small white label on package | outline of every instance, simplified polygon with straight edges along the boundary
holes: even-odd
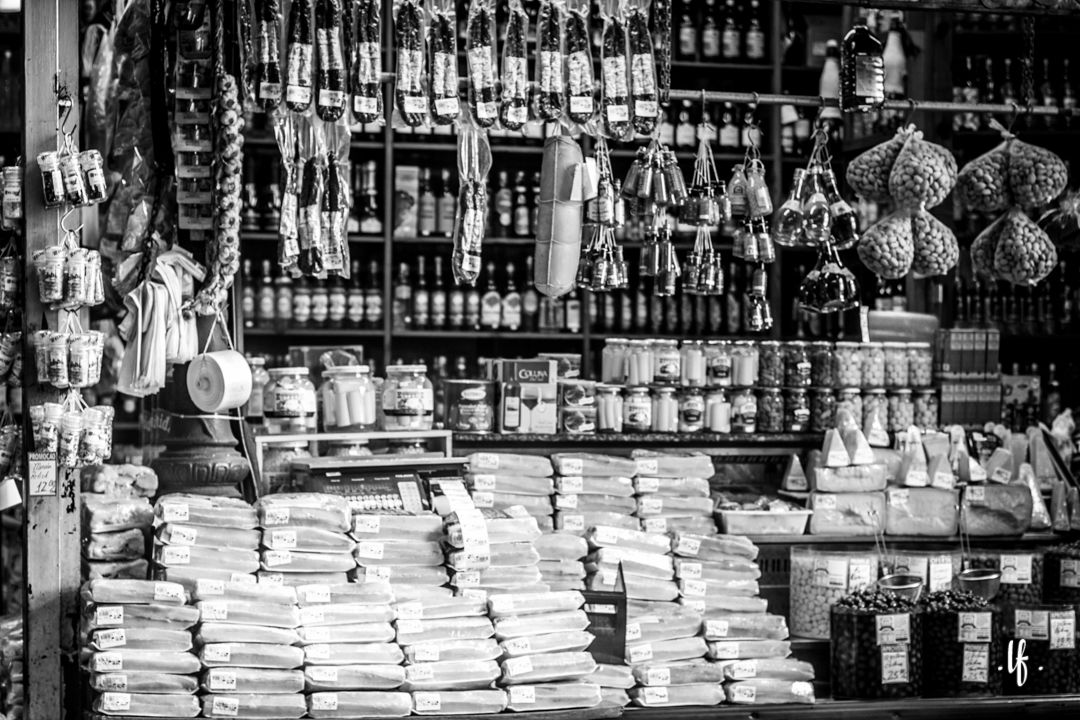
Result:
[[[927,574],[927,558],[913,556],[897,555],[895,558],[892,572],[900,574],[911,574],[916,575],[925,581]]]
[[[175,583],[159,582],[154,583],[154,598],[155,602],[178,602],[182,603],[186,599],[183,587]]]
[[[421,663],[408,666],[405,669],[406,678],[410,681],[417,682],[428,681],[434,679],[434,669],[428,664]]]
[[[757,677],[757,663],[753,660],[744,660],[733,663],[730,667],[734,679],[747,679]]]
[[[367,582],[380,581],[389,581],[393,572],[391,566],[379,566],[377,567],[369,567],[365,568],[365,579]]]
[[[472,470],[497,470],[500,466],[500,459],[498,455],[493,453],[476,453],[470,459],[469,463]]]
[[[336,693],[321,692],[311,694],[310,698],[312,710],[319,710],[336,711],[338,708],[338,697]]]
[[[659,479],[655,477],[640,476],[636,478],[636,488],[639,493],[654,493],[659,491]],[[642,460],[638,460],[639,464]]]
[[[218,668],[209,669],[209,678],[208,682],[210,691],[236,691],[237,687],[237,676],[235,672]]]
[[[813,586],[840,589],[846,589],[848,585],[848,579],[849,569],[847,559],[841,558],[815,558],[813,573]]]
[[[959,612],[958,617],[958,641],[968,643],[987,643],[991,641],[992,633],[992,614],[988,612]]]
[[[312,681],[324,683],[334,683],[338,681],[338,669],[333,666],[311,666],[305,669]]]
[[[162,504],[162,521],[169,523],[183,523],[189,521],[189,508],[187,503],[171,502],[166,502]]]
[[[163,565],[185,565],[190,564],[191,553],[190,547],[184,546],[174,546],[170,545],[160,547],[160,560]]]
[[[331,627],[325,626],[318,626],[314,627],[308,627],[304,628],[304,637],[309,642],[315,643],[328,642],[331,636]]]
[[[700,551],[701,545],[700,539],[682,535],[681,534],[675,548],[675,552],[680,555],[697,556]]]
[[[228,618],[228,604],[225,602],[204,602],[199,604],[200,610],[200,617],[202,621],[226,621]]]
[[[202,653],[203,659],[208,662],[217,662],[228,663],[231,659],[231,646],[228,644],[222,644],[209,644],[204,646]]]
[[[593,98],[590,96],[570,96],[570,112],[577,114],[582,113],[591,113],[593,110]]]
[[[568,495],[555,495],[555,506],[559,509],[578,509],[578,494],[570,494]]]
[[[1049,612],[1044,610],[1026,610],[1016,609],[1014,615],[1015,624],[1014,631],[1016,638],[1021,639],[1045,641],[1049,639]]]
[[[627,646],[627,657],[630,663],[635,663],[647,661],[653,659],[653,646],[649,643]]]
[[[530,657],[526,656],[522,657],[516,657],[505,660],[503,664],[506,674],[510,677],[520,677],[532,673],[534,668]]]
[[[126,630],[119,628],[115,629],[98,631],[94,636],[94,641],[98,648],[102,649],[106,649],[114,647],[121,647],[126,645]]]
[[[658,458],[643,457],[635,459],[636,474],[640,476],[652,476],[659,472]],[[655,482],[657,478],[647,478]],[[644,479],[646,478],[639,478],[639,482]]]
[[[484,491],[474,491],[472,496],[474,504],[478,508],[494,508],[494,495],[492,492]]]
[[[699,599],[695,599],[683,598],[681,604],[683,606],[699,614],[703,614],[706,610],[706,604],[705,600]]]
[[[305,647],[304,650],[306,659],[324,660],[330,658],[330,648],[329,644],[313,644]]]
[[[239,699],[232,697],[215,696],[212,701],[211,706],[211,714],[217,716],[234,716],[238,715],[239,707]]]
[[[325,610],[321,607],[305,607],[299,609],[299,614],[301,625],[310,625],[319,624],[325,621]]]
[[[752,685],[744,683],[737,683],[732,686],[733,693],[732,696],[732,701],[736,703],[751,704],[756,703],[756,688]]]
[[[516,655],[524,655],[532,653],[532,647],[529,638],[525,637],[509,639],[503,642],[504,649],[509,653]]]
[[[93,655],[91,665],[92,669],[96,672],[117,672],[123,670],[123,657],[120,653],[108,652],[98,652]]]
[[[422,644],[412,646],[413,654],[413,662],[435,662],[439,660],[440,655],[439,648],[433,645],[426,645]]]
[[[201,578],[196,581],[196,587],[197,593],[201,596],[219,596],[224,595],[225,587],[224,581],[204,579]]]
[[[976,486],[968,485],[965,491],[964,498],[969,504],[981,504],[985,503],[985,488],[980,486]]]
[[[496,476],[492,474],[478,474],[472,476],[472,483],[474,491],[474,502],[475,500],[475,491],[482,491],[491,492],[496,489]]]
[[[558,479],[558,489],[561,494],[579,494],[583,492],[584,488],[583,484],[584,480],[582,476],[566,476]]]
[[[966,643],[963,649],[962,672],[962,682],[979,683],[988,683],[989,657],[989,644],[980,644]]]
[[[273,567],[292,564],[293,556],[291,552],[287,550],[270,550],[263,553],[263,562],[269,567]]]
[[[479,571],[467,571],[465,572],[459,572],[454,575],[454,584],[458,587],[475,587],[480,585],[481,577]]]
[[[560,514],[562,529],[569,531],[576,532],[585,531],[585,523],[584,516],[579,514]]]
[[[487,590],[472,588],[458,588],[456,595],[458,597],[481,602],[487,602],[488,598]]]
[[[381,560],[384,556],[384,543],[372,541],[362,541],[357,543],[355,553],[358,558]]]
[[[729,622],[725,620],[706,620],[705,625],[705,633],[708,638],[726,638],[729,634]]]
[[[397,618],[402,619],[421,619],[423,615],[423,604],[417,601],[409,602],[399,603],[394,606]]]
[[[900,684],[909,682],[909,664],[908,645],[889,645],[881,647],[881,684]]]
[[[509,702],[512,704],[535,704],[536,699],[534,686],[511,686],[509,689]]]
[[[128,688],[128,679],[126,674],[102,674],[97,677],[97,684],[100,689],[106,691],[112,691],[125,692]]]
[[[1067,587],[1075,588],[1080,587],[1080,560],[1062,558],[1060,568],[1060,586]]]
[[[712,649],[712,654],[714,658],[719,660],[738,659],[740,652],[740,644],[737,642],[718,642],[713,644]]]
[[[796,696],[801,697],[812,697],[814,692],[812,683],[804,681],[797,681],[792,683],[791,688],[791,693]]]
[[[1000,556],[1001,584],[1020,584],[1027,585],[1032,583],[1032,554],[1004,554]]]
[[[699,580],[702,576],[702,565],[698,563],[680,562],[678,567],[680,579],[689,580]]]
[[[405,635],[422,633],[424,629],[422,621],[418,620],[398,620],[396,624],[398,635],[407,634]]]
[[[638,503],[639,514],[644,515],[657,515],[663,513],[663,498],[656,496],[649,495],[639,498]]]
[[[609,122],[629,122],[629,107],[624,104],[618,104],[616,105],[607,105],[607,113]]]
[[[181,525],[175,525],[170,529],[169,536],[169,543],[173,545],[185,545],[189,546],[193,545],[197,542],[198,534],[196,527]]]
[[[646,685],[653,686],[667,686],[671,684],[671,672],[669,667],[651,667],[646,670]]]
[[[928,592],[935,592],[950,589],[952,584],[953,574],[953,567],[952,558],[947,555],[937,555],[929,558],[928,586]]]
[[[106,692],[101,695],[101,701],[102,709],[108,712],[125,712],[130,710],[131,701],[131,697],[128,693]]]
[[[815,494],[813,497],[813,505],[814,509],[829,510],[835,510],[837,506],[836,497],[832,495],[824,494]]]
[[[230,574],[230,581],[235,583],[248,584],[255,584],[260,581],[255,575],[247,573],[238,573],[234,572]]]
[[[892,614],[876,615],[876,636],[878,645],[896,645],[909,643],[911,638],[910,627],[910,615],[906,613]]]
[[[296,549],[297,545],[297,532],[294,530],[272,530],[270,533],[270,547],[277,549]]]
[[[659,686],[650,686],[643,688],[642,693],[644,701],[647,705],[662,705],[669,703],[669,696],[667,687]]]
[[[378,534],[380,531],[381,523],[379,515],[357,515],[354,519],[354,531],[359,534]]]
[[[258,578],[258,583],[275,586],[284,586],[284,573],[261,572]]]
[[[415,692],[412,694],[415,712],[439,712],[441,709],[441,698],[439,693],[435,692]]]
[[[264,524],[268,526],[287,525],[290,520],[290,511],[288,507],[271,507],[264,510]]]
[[[1076,628],[1075,613],[1072,609],[1065,611],[1050,611],[1049,618],[1050,650],[1064,649],[1076,649]]]
[[[104,627],[124,625],[124,610],[123,606],[117,605],[107,605],[105,606],[98,606],[95,610],[95,625]]]
[[[640,623],[632,622],[626,624],[625,640],[629,642],[639,640],[642,638],[642,631]]]
[[[565,457],[560,460],[560,474],[565,475],[582,475],[584,468],[584,463],[582,458],[572,457]]]
[[[707,586],[705,582],[698,580],[683,580],[682,585],[683,595],[687,597],[705,597],[707,592]]]
[[[658,534],[662,534],[666,533],[668,529],[667,518],[663,517],[654,517],[644,519],[642,523],[643,529],[645,532]]]
[[[329,586],[325,585],[311,585],[303,587],[301,591],[305,602],[311,604],[323,604],[331,602],[331,592]]]
[[[890,504],[895,507],[906,507],[910,498],[910,491],[906,489],[891,489],[888,494]]]

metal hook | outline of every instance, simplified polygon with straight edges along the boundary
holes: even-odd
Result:
[[[1020,115],[1020,109],[1018,105],[1014,102],[1009,103],[1012,108],[1012,112],[1010,121],[1008,126],[1006,130],[1007,133],[1011,133]]]
[[[909,109],[904,125],[906,126],[911,124],[915,114],[918,108],[918,104],[913,98],[908,98]]]
[[[65,225],[65,221],[74,213],[79,209],[75,207],[71,207],[62,215],[60,222],[60,227],[65,233],[74,234],[78,234],[83,229],[84,225],[81,223],[74,229],[70,228]]]

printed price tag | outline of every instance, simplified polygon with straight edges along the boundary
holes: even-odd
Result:
[[[405,670],[407,679],[413,682],[431,681],[434,677],[434,670],[430,665],[421,663],[408,666]]]
[[[255,575],[246,573],[234,573],[236,572],[230,574],[230,582],[242,584],[255,584],[260,581]],[[281,582],[277,583],[281,585]],[[280,573],[279,578],[280,580]]]
[[[729,634],[729,622],[725,620],[707,620],[705,624],[705,634],[707,638],[726,638]]]
[[[511,686],[509,692],[509,702],[512,704],[535,704],[536,700],[535,693],[535,688],[531,686]]]
[[[955,489],[955,478],[951,471],[938,471],[930,480],[930,486],[941,489],[950,490]]]
[[[472,482],[474,491],[486,491],[491,492],[496,490],[496,476],[492,474],[480,474],[472,476]]]
[[[458,588],[456,596],[475,601],[486,602],[488,598],[487,591],[473,588]]]
[[[95,625],[104,627],[113,626],[118,626],[124,624],[124,610],[123,606],[98,606],[95,610]]]
[[[224,602],[201,602],[199,604],[201,621],[226,621],[228,618],[228,605]]]
[[[384,555],[384,544],[381,542],[364,541],[357,543],[355,553],[357,558],[372,559],[383,559]]]
[[[648,495],[638,499],[638,504],[639,514],[644,515],[657,515],[663,513],[663,498],[656,496]]]
[[[330,692],[312,693],[310,697],[312,710],[319,710],[336,711],[338,708],[338,694]]]
[[[658,106],[656,101],[648,100],[635,100],[634,107],[635,116],[640,117],[656,117],[658,114]]]
[[[381,521],[379,515],[357,515],[354,519],[354,531],[359,534],[379,534],[381,526]]]
[[[651,643],[645,643],[627,647],[627,657],[630,663],[635,663],[644,662],[653,658],[653,649]]]
[[[732,686],[732,701],[735,703],[748,704],[752,704],[756,702],[756,688],[752,685],[744,683],[737,683]]]
[[[804,681],[797,681],[792,683],[791,688],[792,694],[799,697],[804,697],[813,698],[814,690],[812,683]]]
[[[497,117],[497,105],[493,102],[476,102],[476,114],[479,119],[489,119]]]
[[[559,509],[577,509],[578,505],[578,495],[574,494],[570,495],[555,495],[555,506]]]
[[[95,672],[117,672],[123,670],[123,657],[120,653],[110,652],[98,652],[93,655],[91,666]]]
[[[231,646],[228,644],[208,644],[203,647],[202,655],[204,662],[228,663],[231,659]]]
[[[333,666],[311,666],[305,669],[308,675],[312,681],[323,683],[336,683],[338,680],[338,669]]]
[[[946,555],[944,556],[934,556],[929,559],[928,586],[929,592],[935,592],[951,588],[953,577],[953,567],[952,558]]]
[[[237,716],[239,708],[239,700],[235,698],[220,696],[214,696],[211,705],[211,714],[217,716]]]
[[[96,678],[97,685],[100,690],[107,691],[112,691],[125,692],[128,688],[128,682],[127,675],[123,674],[101,674]]]
[[[181,545],[192,546],[196,544],[198,536],[197,530],[194,526],[179,525],[175,525],[170,528],[169,535],[169,543],[173,545]]]
[[[958,641],[968,643],[987,643],[991,641],[992,635],[991,623],[993,615],[989,612],[959,612],[958,617]]]
[[[868,558],[851,558],[848,564],[847,581],[847,589],[852,592],[871,585],[874,581],[871,571],[871,560]]]
[[[578,113],[591,113],[593,110],[593,100],[591,96],[570,96],[570,112],[577,114]]]
[[[559,463],[559,475],[583,475],[584,463],[582,458],[572,457],[562,457]]]
[[[413,657],[413,662],[435,662],[439,660],[440,654],[438,646],[432,645],[412,645]]]
[[[490,508],[494,507],[494,494],[490,492],[480,491],[474,491],[472,497],[474,505],[478,508]]]
[[[476,571],[468,571],[464,572],[459,572],[454,575],[454,584],[458,587],[475,587],[480,585],[481,579],[480,573]]]
[[[642,631],[640,623],[631,622],[626,624],[625,641],[630,642],[640,640],[642,637]]]
[[[29,454],[28,467],[29,477],[29,496],[56,496],[58,491],[57,472],[57,462],[56,455],[52,453],[34,452]]]
[[[648,533],[657,534],[665,534],[668,530],[667,518],[663,517],[644,518],[642,524],[643,530]]]
[[[659,469],[658,459],[653,457],[641,457],[635,459],[636,474],[646,476],[654,476],[658,473]],[[658,487],[658,483],[655,477],[650,478]],[[640,481],[646,478],[639,478]]]
[[[469,459],[470,468],[474,470],[497,470],[500,466],[500,457],[494,453],[482,453],[474,453]]]
[[[212,691],[236,691],[237,687],[237,677],[236,672],[216,668],[209,671],[209,689]]]
[[[636,477],[636,483],[637,491],[641,494],[654,493],[659,491],[659,479],[655,477]],[[638,463],[642,462],[639,458]]]
[[[901,555],[895,556],[893,572],[900,573],[912,574],[916,575],[925,581],[927,576],[927,558]]]
[[[302,588],[301,591],[305,602],[309,604],[325,604],[331,602],[331,594],[330,587],[326,585],[310,585]]]
[[[263,562],[268,567],[274,567],[291,564],[293,560],[292,552],[286,550],[271,550],[263,552]],[[364,543],[360,543],[362,546]]]
[[[1026,610],[1016,609],[1014,615],[1015,624],[1014,631],[1016,638],[1031,640],[1049,640],[1049,615],[1047,611],[1035,610]]]
[[[675,553],[682,555],[695,557],[699,554],[701,546],[701,541],[700,539],[684,535],[680,535],[675,548]]]
[[[155,582],[154,587],[154,598],[155,602],[169,603],[174,602],[183,603],[186,599],[184,587],[175,583],[163,582]]]
[[[733,679],[747,679],[757,677],[757,663],[753,660],[737,661],[731,665],[730,669]]]
[[[882,684],[900,684],[909,682],[909,661],[907,645],[881,646],[881,662]]]
[[[702,566],[700,563],[680,562],[678,565],[679,577],[685,580],[699,580],[702,576]]]
[[[962,682],[981,683],[988,683],[989,657],[989,644],[976,644],[966,643],[963,649]]]
[[[286,507],[271,507],[265,509],[263,515],[263,521],[265,526],[276,526],[288,524],[290,519],[290,510]]]
[[[412,694],[414,706],[414,710],[419,713],[438,713],[441,709],[441,701],[439,693],[431,692],[415,692]]]
[[[685,598],[681,598],[680,603],[683,606],[699,614],[703,614],[706,610],[706,604],[704,600]]]
[[[126,631],[120,628],[116,629],[96,631],[94,635],[94,642],[97,647],[102,650],[114,647],[121,647],[126,645]]]
[[[642,692],[644,701],[647,705],[661,705],[669,703],[669,695],[667,687],[659,686],[661,687],[645,687]]]
[[[891,489],[888,494],[890,504],[896,507],[907,507],[910,496],[910,491],[906,489]]]
[[[365,568],[365,579],[367,582],[380,581],[389,581],[392,575],[392,568],[389,566],[381,566],[377,567],[369,567]]]
[[[906,613],[898,614],[876,615],[876,636],[878,645],[898,645],[910,643],[910,615]]]
[[[579,494],[583,492],[584,488],[584,479],[580,476],[566,476],[558,479],[558,489],[561,494]]]
[[[739,658],[740,650],[739,642],[718,642],[712,644],[712,655],[714,659],[721,660],[733,660]]]
[[[131,700],[131,696],[126,693],[106,692],[101,695],[101,703],[102,709],[108,712],[125,712],[130,710]]]
[[[671,684],[671,672],[669,667],[651,667],[646,669],[645,678],[645,685],[656,686],[666,686]]]
[[[504,662],[504,669],[508,677],[518,677],[530,674],[534,670],[531,658],[526,656],[507,659]]]
[[[421,634],[424,630],[422,621],[416,620],[399,620],[396,622],[397,632],[400,640],[401,635]]]
[[[225,587],[224,581],[203,579],[196,580],[196,593],[201,596],[219,596],[224,595]]]
[[[264,571],[260,571],[258,579],[258,584],[263,584],[277,586],[283,586],[284,582],[284,575],[281,573],[268,572]]]
[[[406,96],[404,99],[404,112],[411,114],[422,114],[427,111],[425,99],[423,97],[413,96]]]
[[[1004,554],[1000,556],[1001,584],[1018,584],[1027,585],[1032,583],[1032,555],[1025,554],[1008,555]]]
[[[848,585],[848,563],[846,559],[816,558],[814,562],[813,579],[813,585],[819,587],[846,589]]]
[[[423,604],[415,601],[402,603],[395,605],[396,616],[400,619],[413,619],[411,620],[421,619],[423,615]]]
[[[1076,649],[1076,624],[1074,611],[1051,611],[1049,615],[1050,649],[1054,650],[1061,649]]]
[[[813,497],[813,505],[814,509],[829,510],[835,510],[837,506],[835,496],[826,494],[815,494]]]
[[[306,659],[324,660],[330,658],[330,644],[319,644],[307,645],[304,649]]]
[[[981,486],[976,486],[968,485],[965,491],[965,500],[970,504],[985,504],[985,488]]]
[[[189,565],[191,556],[190,547],[184,546],[179,546],[168,545],[160,547],[160,562],[164,565]]]
[[[707,592],[707,586],[704,581],[696,580],[682,580],[682,587],[683,595],[687,597],[705,597]]]
[[[277,549],[295,549],[297,546],[297,532],[293,530],[274,530],[270,532],[270,547]]]
[[[580,532],[585,530],[585,521],[583,515],[575,514],[560,514],[562,529],[573,532]]]
[[[315,625],[325,622],[325,610],[321,607],[305,607],[300,609],[299,614],[302,625]]]
[[[358,95],[353,95],[353,110],[356,115],[369,115],[378,113],[378,100],[374,97],[369,97]]]
[[[607,106],[607,114],[609,122],[615,123],[620,122],[629,122],[629,106],[620,104],[618,105],[611,105]]]
[[[1075,588],[1080,587],[1080,560],[1068,559],[1061,559],[1060,574],[1060,586],[1067,587]]]

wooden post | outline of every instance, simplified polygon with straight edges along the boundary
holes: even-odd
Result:
[[[64,657],[74,655],[79,565],[79,498],[76,472],[52,475],[57,482],[34,484],[30,470],[48,467],[46,462],[32,467],[28,462],[25,496],[25,578],[27,593],[24,614],[26,670],[26,720],[54,720],[64,716]],[[43,327],[56,328],[57,316],[41,306],[31,261],[34,251],[59,242],[61,210],[44,210],[40,174],[36,160],[39,152],[59,149],[57,90],[64,86],[73,101],[69,122],[73,124],[79,119],[79,50],[78,27],[80,8],[79,0],[35,0],[23,3],[24,73],[25,82],[23,155],[26,171],[24,187],[25,229],[25,300],[24,339]],[[42,401],[47,393],[31,382],[35,366],[28,342],[24,342],[24,417],[28,419],[29,407]],[[24,420],[24,437],[30,442],[29,421]],[[78,225],[78,212],[67,221],[72,228]]]

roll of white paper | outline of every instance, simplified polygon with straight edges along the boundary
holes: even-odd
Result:
[[[187,388],[194,404],[203,411],[209,413],[216,413],[240,407],[247,402],[252,390],[252,378],[250,367],[242,354],[234,350],[223,350],[197,355],[192,361],[187,372]]]

